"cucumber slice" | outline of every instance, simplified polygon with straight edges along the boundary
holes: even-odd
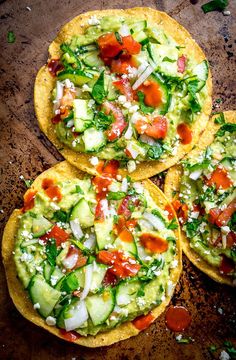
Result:
[[[134,281],[130,282],[126,281],[123,281],[118,285],[116,293],[116,302],[118,306],[122,307],[127,305],[134,301],[137,295],[138,290],[139,290],[141,285],[140,281]]]
[[[102,147],[105,145],[106,141],[103,131],[97,130],[96,128],[92,127],[90,128],[85,130],[83,135],[82,138],[84,142],[85,146],[85,150],[86,152],[90,152],[99,151],[101,147]]]
[[[114,241],[113,245],[116,249],[121,250],[122,250],[127,253],[127,255],[133,254],[137,254],[137,248],[134,238],[132,242],[128,242],[122,241],[119,237]]]
[[[115,305],[115,298],[113,292],[111,288],[106,288],[103,292],[102,294],[97,294],[87,297],[86,300],[85,300],[88,312],[94,325],[94,326],[99,325],[106,321],[106,320],[109,316],[113,310]]]
[[[131,28],[132,37],[133,37],[135,41],[140,42],[142,42],[149,38],[148,37],[144,31],[145,30],[147,26],[147,22],[146,20],[142,20],[132,25]]]
[[[91,123],[93,119],[94,115],[92,110],[88,105],[89,100],[79,99],[75,99],[73,103],[74,111],[74,122],[75,130],[78,132],[83,132]]]
[[[45,216],[40,215],[35,218],[33,218],[32,227],[33,237],[35,238],[39,237],[43,235],[52,228],[53,224],[44,217]]]
[[[59,269],[61,268],[55,267],[50,276],[50,282],[53,287],[55,287],[56,284],[64,277],[64,273]]]
[[[193,75],[196,75],[198,79],[204,82],[206,81],[208,77],[209,67],[207,60],[203,60],[201,63],[196,66],[193,70]]]
[[[104,83],[105,89],[107,93],[107,99],[110,101],[112,101],[116,99],[117,97],[117,93],[115,87],[114,88],[112,77],[106,74],[104,76]]]
[[[108,266],[101,264],[97,264],[95,261],[93,264],[94,269],[93,267],[92,283],[91,281],[90,291],[93,292],[95,292],[100,288],[106,272],[108,268]]]
[[[43,273],[44,277],[47,282],[50,282],[50,278],[53,271],[54,271],[54,267],[52,267],[47,261],[44,265],[43,269]]]
[[[88,53],[83,57],[83,61],[85,64],[86,65],[90,67],[99,67],[104,65],[102,61],[99,57],[99,52],[97,51],[93,51]]]
[[[87,201],[83,198],[76,204],[72,210],[70,218],[70,220],[73,220],[78,219],[80,224],[82,228],[87,228],[93,226],[94,222],[94,216],[91,210]]]
[[[110,218],[107,218],[103,221],[96,221],[94,222],[94,226],[97,242],[97,243],[99,250],[105,249],[106,245],[111,244],[114,242],[113,227],[113,217],[108,217]]]
[[[72,81],[75,85],[80,86],[86,83],[92,79],[93,77],[91,73],[86,72],[79,70],[64,70],[58,74],[58,78],[59,80],[63,80],[68,79]]]
[[[66,256],[69,250],[70,244],[70,242],[66,242],[63,244],[65,244],[63,249],[61,250],[56,259],[56,265],[60,266],[62,263],[62,262]]]
[[[156,66],[155,70],[167,75],[176,77],[181,75],[178,71],[177,62],[179,55],[178,51],[175,47],[168,45],[154,44],[150,44],[148,47],[151,57],[156,65]]]
[[[144,31],[140,31],[140,32],[135,33],[132,35],[135,41],[140,42],[138,43],[142,43],[145,42],[148,38],[148,37]]]
[[[39,303],[40,307],[38,311],[42,316],[46,318],[52,311],[55,306],[59,300],[61,295],[61,292],[51,287],[45,280],[42,275],[36,274],[31,280],[29,286],[29,293],[32,300],[33,304],[38,303]]]

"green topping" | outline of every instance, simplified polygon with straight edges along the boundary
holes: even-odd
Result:
[[[126,195],[126,193],[121,191],[117,191],[119,192],[109,192],[107,196],[107,199],[110,200],[119,200],[125,197]]]
[[[214,119],[215,124],[220,124],[221,125],[225,124],[225,118],[223,113],[222,112],[218,114],[220,115]]]
[[[206,13],[218,10],[218,11],[222,11],[226,8],[228,4],[228,0],[213,0],[201,6],[202,9],[204,13]]]
[[[94,85],[92,91],[92,96],[97,103],[101,104],[106,95],[106,93],[104,85],[104,70],[100,75],[98,79]]]
[[[13,31],[8,31],[7,35],[7,39],[8,43],[14,43],[16,39],[16,37]]]
[[[230,123],[226,123],[228,124],[225,124],[217,131],[216,136],[220,137],[224,136],[226,132],[232,133],[236,131],[236,124]]]
[[[57,253],[57,249],[55,239],[49,239],[46,245],[46,251],[47,259],[49,263],[51,266],[55,266],[56,262]]]

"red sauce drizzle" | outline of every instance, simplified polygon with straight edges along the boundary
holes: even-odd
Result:
[[[186,308],[182,306],[170,306],[167,311],[166,314],[165,318],[166,326],[171,330],[175,332],[183,331],[190,325],[191,321],[191,316]]]
[[[139,330],[144,330],[149,327],[149,326],[155,319],[151,311],[150,313],[146,315],[142,315],[138,317],[132,321],[133,325]]]
[[[64,66],[61,64],[59,59],[51,59],[48,63],[48,69],[51,75],[54,77],[57,75],[57,72],[64,69]]]
[[[24,205],[22,209],[22,212],[24,212],[33,208],[34,206],[34,202],[37,191],[36,191],[30,190],[32,191],[28,191],[24,196]]]
[[[82,336],[77,333],[73,331],[71,331],[67,332],[66,330],[62,329],[60,329],[60,335],[66,340],[70,342],[74,342]]]
[[[110,160],[105,166],[104,162],[100,162],[96,168],[96,169],[99,174],[93,178],[93,184],[95,185],[96,189],[96,197],[98,201],[105,198],[107,193],[108,193],[108,187],[111,183],[113,178],[115,178],[118,172],[119,164],[120,163],[116,160]]]
[[[169,212],[168,213],[168,219],[171,220],[175,217],[173,209],[171,205],[167,204],[165,207],[165,211]]]
[[[58,124],[61,120],[61,116],[62,115],[58,114],[54,116],[51,120],[52,123],[54,124]]]
[[[54,185],[54,180],[49,178],[45,178],[44,180],[43,178],[42,184],[42,188],[45,190],[51,186]]]

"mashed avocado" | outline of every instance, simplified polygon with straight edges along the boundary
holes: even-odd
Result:
[[[76,179],[58,182],[51,178],[43,179],[42,186],[36,193],[30,192],[26,197],[16,238],[14,257],[19,278],[29,293],[34,309],[45,319],[46,323],[69,331],[74,330],[83,336],[92,335],[111,329],[119,324],[135,318],[141,314],[145,314],[163,302],[171,293],[174,285],[169,279],[171,269],[178,266],[178,261],[174,258],[177,252],[175,230],[178,226],[171,214],[157,206],[151,195],[142,183],[132,183],[128,177],[118,180],[113,179],[107,174],[82,180]]]

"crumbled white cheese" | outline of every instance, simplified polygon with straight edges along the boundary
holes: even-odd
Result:
[[[130,101],[125,101],[127,102],[123,103],[123,106],[128,109],[130,109],[132,105]]]
[[[82,92],[87,92],[91,90],[87,84],[84,84],[82,87]]]
[[[40,309],[40,304],[39,303],[35,303],[33,306],[34,309]]]
[[[141,307],[145,306],[146,302],[145,301],[142,297],[137,297],[136,300],[137,305],[140,307]]]
[[[99,161],[97,157],[96,156],[92,156],[89,160],[89,162],[92,163],[90,164],[94,166],[98,165]]]
[[[28,6],[25,8],[29,11],[31,11],[31,8]]]
[[[98,19],[96,15],[92,15],[88,20],[88,24],[92,26],[95,26],[100,24],[100,20]]]
[[[126,177],[124,178],[123,178],[121,186],[121,191],[123,192],[127,192],[128,188],[128,182]]]
[[[56,318],[52,317],[53,316],[48,316],[45,321],[46,321],[47,325],[52,326],[56,325]]]
[[[45,246],[43,245],[45,244],[43,240],[39,239],[38,242],[41,246]]]
[[[35,267],[38,272],[42,274],[43,273],[43,269],[42,266],[37,266]]]
[[[124,95],[120,95],[118,98],[118,102],[121,104],[124,104],[127,100],[125,96]]]
[[[222,226],[221,228],[221,232],[225,234],[227,234],[231,231],[230,230],[229,226]]]
[[[92,108],[95,103],[95,100],[91,99],[88,101],[88,107],[91,108]]]
[[[178,265],[178,260],[174,259],[176,260],[173,260],[170,267],[173,269],[177,267]]]
[[[116,177],[116,178],[119,182],[122,178],[122,176],[118,174]]]
[[[73,89],[74,91],[74,86],[73,81],[72,83],[69,79],[65,79],[63,83],[64,84],[66,88]]]
[[[133,78],[137,77],[137,73],[138,73],[137,69],[135,67],[131,67],[130,64],[127,68],[128,73],[128,77],[129,79],[133,79]]]
[[[232,13],[228,10],[224,10],[223,13],[224,16],[230,16],[231,14]]]
[[[219,358],[219,360],[230,360],[230,357],[228,353],[224,350],[223,350],[220,355]]]
[[[144,191],[144,189],[141,183],[140,182],[137,182],[133,183],[133,186],[136,191],[138,194],[142,194]]]
[[[223,309],[222,308],[218,308],[217,310],[220,315],[224,314],[223,313]]]
[[[32,255],[25,252],[25,253],[22,254],[20,258],[21,262],[28,262],[32,260],[33,256]]]
[[[182,334],[180,334],[176,336],[176,340],[179,341],[182,339]]]
[[[58,276],[51,276],[50,279],[52,286],[55,286],[58,281],[59,277],[58,279]]]
[[[139,111],[139,106],[137,105],[132,105],[129,109],[129,113],[133,113],[137,112],[138,109]]]
[[[127,168],[129,173],[131,173],[136,170],[136,165],[135,161],[131,160],[129,160],[127,164]]]

